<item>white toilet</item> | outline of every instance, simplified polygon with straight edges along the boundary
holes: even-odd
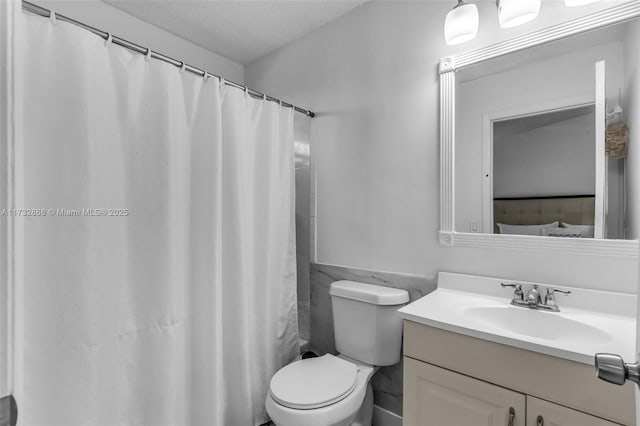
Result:
[[[266,409],[272,420],[278,426],[370,426],[373,406],[373,395],[369,380],[380,366],[396,364],[400,358],[402,334],[402,322],[396,310],[409,301],[409,294],[404,290],[350,281],[337,281],[331,284],[330,293],[332,302],[335,343],[339,356],[329,355],[296,361],[280,369],[272,378],[269,392],[266,398]]]

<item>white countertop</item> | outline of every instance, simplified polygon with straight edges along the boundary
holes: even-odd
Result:
[[[573,292],[569,296],[557,295],[556,299],[561,312],[549,312],[514,306],[510,304],[514,289],[503,289],[499,283],[513,281],[494,278],[448,273],[439,273],[438,289],[399,310],[401,317],[407,320],[473,337],[592,365],[595,353],[604,352],[619,354],[628,362],[634,362],[636,358],[635,326],[636,295],[588,290],[558,286],[552,287]],[[524,284],[525,292],[532,283],[518,282]],[[540,284],[540,292],[544,291],[545,284]]]

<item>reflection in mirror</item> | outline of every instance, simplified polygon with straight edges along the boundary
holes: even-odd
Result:
[[[590,238],[594,233],[595,194],[594,105],[587,105],[493,122],[493,229],[493,233],[556,236],[572,236],[580,233],[576,227],[567,228],[566,224],[581,225],[580,231]]]
[[[638,238],[634,191],[638,189],[631,179],[639,172],[632,139],[627,154],[627,126],[640,107],[640,87],[634,83],[640,70],[640,21],[633,20],[482,62],[456,72],[455,183],[455,231],[460,232],[531,235],[559,238]]]

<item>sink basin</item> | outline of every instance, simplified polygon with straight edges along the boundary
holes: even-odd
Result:
[[[602,352],[616,353],[633,360],[636,355],[635,340],[637,296],[633,295],[576,288],[563,288],[572,292],[559,300],[560,312],[551,312],[510,305],[514,290],[502,288],[501,283],[507,280],[497,278],[472,276],[445,272],[438,274],[438,289],[400,309],[399,314],[403,319],[452,332],[591,365],[594,363],[594,354]],[[527,288],[536,283],[522,283]]]
[[[547,312],[507,305],[508,306],[480,306],[468,307],[463,310],[464,314],[488,326],[497,328],[514,333],[517,333],[540,339],[564,341],[579,341],[603,344],[611,340],[608,333],[592,325],[563,316],[559,313]]]

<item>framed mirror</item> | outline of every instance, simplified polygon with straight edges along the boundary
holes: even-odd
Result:
[[[640,3],[633,1],[565,23],[481,49],[442,59],[440,63],[441,101],[441,216],[440,241],[445,245],[555,250],[559,252],[638,257],[640,220],[640,200],[636,200],[640,170],[640,153],[629,149],[629,129],[640,112]]]

